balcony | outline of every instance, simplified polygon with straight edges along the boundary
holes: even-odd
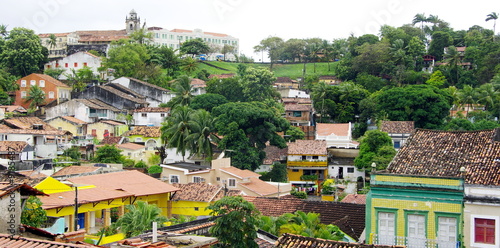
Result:
[[[329,162],[325,161],[305,160],[298,160],[296,161],[288,161],[287,164],[288,167],[327,167]]]
[[[409,248],[453,248],[460,247],[460,241],[451,241],[439,240],[420,238],[407,237],[397,236],[386,236],[374,234],[373,233],[372,238],[373,244],[383,245],[387,245],[402,246]]]

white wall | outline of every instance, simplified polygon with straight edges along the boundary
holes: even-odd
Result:
[[[61,80],[66,80],[67,78],[66,74],[72,74],[71,69],[78,70],[84,68],[84,63],[87,63],[87,67],[91,69],[95,75],[99,75],[99,72],[97,70],[101,65],[101,58],[99,57],[93,56],[84,52],[78,52],[58,60],[50,62],[44,65],[46,70],[50,64],[50,68],[56,68],[57,63],[60,65],[57,68],[65,69],[64,73],[58,78]],[[68,65],[68,67],[65,67],[66,62]],[[78,65],[75,67],[75,63]]]

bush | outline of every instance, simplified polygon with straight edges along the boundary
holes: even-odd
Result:
[[[123,167],[130,168],[130,167],[134,167],[135,165],[135,161],[131,159],[124,159],[123,163]]]
[[[293,190],[292,192],[291,190],[291,195],[295,196],[296,198],[303,199],[307,199],[307,193],[303,191],[299,191]]]
[[[137,162],[134,167],[137,168],[147,168],[147,164],[143,161],[142,160],[138,162]],[[160,172],[161,174],[161,171]]]
[[[161,173],[162,171],[162,167],[158,165],[155,165],[148,168],[148,173],[150,174],[154,174]]]

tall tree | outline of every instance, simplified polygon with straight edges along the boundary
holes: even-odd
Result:
[[[491,20],[493,20],[494,24],[493,25],[493,39],[495,39],[496,32],[495,28],[496,30],[496,21],[498,18],[498,13],[494,12],[493,12],[489,14],[488,14],[486,19],[484,20],[487,22]]]
[[[42,45],[39,36],[35,34],[33,30],[22,28],[13,28],[5,38],[5,41],[0,56],[0,66],[7,68],[10,73],[17,76],[25,76],[35,72],[41,71],[43,65],[47,60],[47,51]]]
[[[191,84],[192,79],[186,75],[183,75],[176,79],[172,86],[172,91],[175,95],[175,97],[170,100],[167,104],[168,107],[172,107],[172,108],[178,105],[185,106],[189,105],[194,96],[193,94],[194,90]]]
[[[115,43],[109,50],[108,57],[104,58],[103,67],[113,69],[114,71],[114,76],[118,78],[123,76],[137,78],[141,80],[146,79],[143,77],[139,77],[141,72],[146,66],[146,62],[151,58],[145,46],[137,43]]]
[[[232,197],[225,197],[210,205],[208,208],[213,216],[221,216],[215,220],[215,225],[210,229],[210,233],[217,238],[219,242],[216,247],[228,247],[226,248],[236,247],[255,248],[259,247],[255,240],[257,237],[257,228],[259,212],[252,203],[249,203],[240,196],[236,196]]]
[[[428,20],[424,13],[420,13],[415,15],[412,21],[413,26],[414,25],[418,23],[420,23],[422,33],[424,33],[424,22],[427,22]]]
[[[224,45],[221,50],[221,54],[222,53],[224,57],[224,62],[226,59],[226,54],[233,54],[235,51],[235,47],[231,45],[227,44],[224,44]]]
[[[57,36],[56,38],[55,34],[50,34],[47,40],[46,39],[46,44],[49,48],[50,49],[54,49],[52,48],[56,47],[57,43]]]
[[[192,145],[191,151],[195,154],[204,158],[209,161],[212,159],[213,154],[212,143],[217,144],[219,140],[216,134],[215,126],[216,118],[213,118],[209,112],[203,109],[200,109],[193,112],[188,123],[190,132],[186,139],[188,143]]]
[[[142,28],[136,30],[129,35],[131,36],[129,36],[132,41],[141,44],[147,44],[151,42],[152,42],[154,34],[146,29],[144,24]]]
[[[469,85],[465,85],[462,89],[458,91],[458,95],[459,103],[463,106],[467,107],[467,109],[466,113],[467,113],[472,109],[472,105],[476,103],[479,97],[478,91],[471,86]]]
[[[364,168],[370,170],[371,168],[371,164],[375,162],[377,167],[375,168],[378,170],[382,170],[386,168],[389,163],[396,154],[396,152],[393,146],[392,141],[388,134],[379,130],[370,130],[365,133],[361,140],[360,150],[359,155],[354,161],[355,165],[360,169]]]
[[[277,92],[273,86],[273,84],[276,79],[273,73],[265,68],[248,68],[243,78],[242,85],[243,87],[244,101],[263,101],[267,99],[272,99],[278,96]]]
[[[167,117],[167,121],[164,125],[163,132],[163,136],[166,141],[167,147],[176,148],[177,152],[181,154],[184,161],[186,153],[192,149],[192,145],[188,141],[188,137],[190,133],[190,124],[192,109],[185,105],[179,105],[172,109],[171,116]]]
[[[187,57],[183,59],[181,63],[182,65],[182,70],[188,75],[192,75],[195,70],[196,72],[196,70],[198,66],[198,61],[190,57]]]
[[[94,162],[103,163],[122,163],[124,158],[125,157],[121,155],[121,150],[116,147],[115,145],[105,145],[101,147],[99,147],[96,151],[95,156],[93,159]]]
[[[0,36],[4,37],[7,36],[8,32],[7,27],[8,26],[4,24],[0,24]]]
[[[439,61],[442,59],[444,52],[444,48],[449,46],[453,44],[453,40],[450,34],[446,32],[441,31],[437,31],[432,34],[432,38],[429,49],[429,54],[435,56],[436,60]]]
[[[196,38],[182,43],[179,50],[184,54],[188,54],[193,56],[201,54],[205,54],[209,52],[210,51],[210,47],[200,38]]]
[[[267,52],[270,60],[270,69],[271,71],[273,67],[273,63],[280,57],[282,50],[284,42],[282,38],[276,37],[268,37],[260,42],[260,44],[256,46],[254,46],[254,51],[257,52]]]

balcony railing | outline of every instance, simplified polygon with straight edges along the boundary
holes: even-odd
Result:
[[[460,247],[460,241],[451,241],[439,240],[420,238],[407,237],[397,236],[393,236],[381,235],[373,234],[372,244],[387,245],[405,246],[408,248],[455,248]]]
[[[326,161],[319,161],[303,160],[299,160],[297,161],[289,161],[287,162],[287,166],[292,167],[326,167],[328,166],[328,162]]]

